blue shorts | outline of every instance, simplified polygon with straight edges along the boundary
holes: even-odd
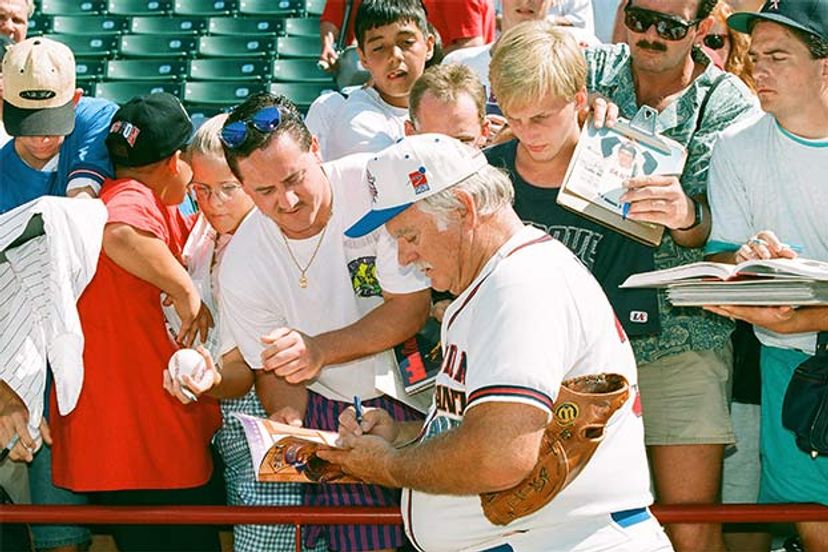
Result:
[[[327,531],[329,549],[339,551],[351,551],[374,550],[401,547],[406,540],[401,526],[384,525],[366,526],[331,525],[329,526],[308,526],[306,537],[306,546],[313,547],[322,530]],[[305,485],[304,504],[311,506],[371,506],[382,507],[399,506],[400,491],[375,485],[355,484],[332,484],[323,484]],[[304,421],[305,427],[334,431],[338,430],[338,416],[351,405],[348,403],[330,400],[314,392],[309,392],[308,406]],[[400,421],[422,420],[423,416],[418,412],[389,397],[384,396],[362,403],[366,406],[380,408],[387,410],[393,419]]]
[[[813,458],[796,446],[794,433],[782,427],[782,404],[788,384],[796,367],[809,357],[800,351],[763,346],[761,351],[762,400],[761,427],[761,446],[762,468],[759,503],[813,502],[828,505],[828,457]]]
[[[84,505],[88,503],[87,496],[57,487],[52,483],[51,448],[44,444],[36,454],[29,468],[29,477],[30,491],[32,504],[77,505]],[[33,524],[31,528],[36,549],[53,548],[74,545],[84,545],[91,542],[91,534],[88,528],[82,526],[68,525],[47,525]]]

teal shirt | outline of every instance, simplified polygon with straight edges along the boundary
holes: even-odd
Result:
[[[656,126],[657,132],[678,142],[687,148],[688,156],[680,181],[687,195],[706,194],[708,168],[713,147],[721,131],[742,118],[757,113],[759,105],[748,89],[736,76],[730,75],[718,84],[702,114],[700,110],[707,93],[722,73],[701,50],[694,48],[693,60],[705,66],[704,72],[677,98],[658,115]],[[729,320],[696,308],[673,308],[666,299],[666,295],[662,289],[658,296],[661,330],[660,335],[632,338],[631,343],[639,363],[649,363],[662,357],[686,352],[719,349],[725,344],[733,327]],[[639,109],[632,73],[630,51],[626,43],[590,49],[585,52],[588,66],[587,86],[590,93],[599,93],[618,105],[621,117],[631,119]],[[669,233],[665,232],[663,241],[655,253],[655,269],[662,269],[703,260],[703,248],[686,248],[676,245]]]

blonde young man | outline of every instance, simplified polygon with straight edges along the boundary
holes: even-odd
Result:
[[[441,133],[457,139],[464,143],[479,148],[485,146],[489,135],[490,125],[485,112],[485,90],[476,75],[468,66],[456,64],[432,66],[416,81],[411,91],[409,102],[409,121],[405,122],[406,135],[425,133]]]
[[[621,290],[617,287],[632,273],[653,269],[653,257],[650,249],[622,235],[558,206],[556,199],[579,136],[578,113],[586,104],[586,65],[578,44],[567,32],[545,21],[521,24],[503,34],[492,58],[491,71],[492,83],[507,121],[517,139],[485,150],[491,164],[509,172],[515,188],[515,210],[523,221],[543,230],[560,241],[575,253],[601,284],[628,336],[648,335],[658,331],[656,295],[652,290]]]

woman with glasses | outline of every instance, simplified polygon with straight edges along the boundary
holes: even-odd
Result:
[[[735,32],[726,25],[727,18],[735,12],[730,4],[724,0],[720,0],[711,15],[715,21],[707,34],[701,40],[701,46],[720,68],[739,77],[751,90],[755,92],[755,83],[752,75],[753,71],[753,65],[748,53],[750,42],[748,35]]]
[[[186,405],[204,393],[219,399],[223,420],[214,442],[225,463],[224,473],[228,503],[232,505],[300,505],[302,500],[301,486],[297,484],[257,483],[242,427],[232,413],[242,413],[259,417],[268,417],[253,388],[253,375],[236,348],[222,346],[218,339],[221,334],[219,317],[217,275],[224,248],[255,206],[225,162],[219,136],[227,115],[219,115],[208,120],[195,134],[184,156],[194,171],[191,186],[199,208],[198,217],[184,249],[188,271],[212,314],[215,324],[201,352],[208,366],[213,372],[212,387],[200,387],[187,376],[183,382],[173,380],[165,370],[164,388]],[[234,551],[293,550],[295,535],[293,526],[262,525],[234,526]],[[221,368],[217,369],[213,359],[219,359]]]

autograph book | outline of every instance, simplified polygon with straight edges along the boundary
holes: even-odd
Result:
[[[321,459],[315,453],[321,449],[336,449],[337,434],[333,432],[291,426],[264,419],[237,413],[233,413],[243,427],[250,451],[254,469],[258,481],[269,482],[332,483],[351,483],[360,481],[344,474],[338,466]]]

